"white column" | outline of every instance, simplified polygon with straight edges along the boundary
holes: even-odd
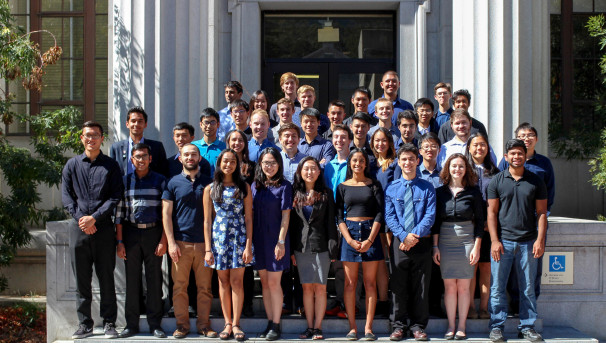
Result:
[[[231,45],[231,73],[235,80],[239,80],[243,84],[244,90],[243,99],[248,100],[254,91],[261,88],[261,67],[262,63],[261,58],[261,12],[258,2],[240,2],[230,1],[228,11],[232,14]]]
[[[401,84],[400,91],[400,97],[410,102],[414,102],[418,94],[418,67],[417,42],[418,38],[417,34],[416,13],[420,6],[417,1],[401,1],[397,14],[398,18],[398,27],[396,32],[397,36],[397,53],[399,57],[397,68],[399,72]],[[381,96],[377,93],[375,97]]]
[[[468,89],[472,96],[470,112],[473,116],[484,123],[489,133],[491,144],[497,155],[501,155],[506,141],[512,137],[515,127],[526,120],[537,128],[540,137],[538,150],[546,154],[549,111],[549,46],[550,38],[548,0],[531,1],[517,0],[492,1],[478,0],[453,0],[453,90],[464,88]]]

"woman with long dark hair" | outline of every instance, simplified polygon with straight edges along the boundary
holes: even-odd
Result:
[[[432,229],[433,241],[433,260],[440,268],[445,289],[444,298],[448,322],[448,329],[444,338],[448,340],[454,339],[461,340],[466,339],[466,322],[470,299],[469,287],[479,258],[480,248],[485,220],[484,216],[482,195],[476,186],[477,177],[468,160],[463,154],[455,153],[447,158],[440,175],[443,185],[436,189],[436,218]],[[455,323],[457,308],[459,320],[457,329],[455,334]]]
[[[322,170],[319,163],[315,158],[309,156],[302,159],[299,163],[295,174],[293,188],[294,200],[289,229],[293,254],[293,265],[297,266],[300,280],[303,290],[303,302],[307,324],[307,329],[300,335],[300,339],[311,338],[315,340],[323,339],[322,322],[326,309],[327,298],[326,293],[327,279],[331,261],[336,260],[338,254],[337,241],[338,236],[335,219],[335,209],[333,193],[331,189],[325,186],[322,175]]]
[[[240,165],[236,152],[230,149],[225,149],[218,156],[213,182],[205,188],[203,199],[204,209],[204,231],[206,251],[205,260],[206,264],[217,270],[219,282],[219,293],[226,326],[219,336],[222,340],[227,339],[233,334],[238,341],[245,340],[245,335],[240,326],[240,319],[244,297],[243,281],[244,267],[253,263],[252,230],[252,194],[250,186],[240,177]]]
[[[258,270],[262,285],[263,301],[268,320],[267,329],[260,335],[268,340],[277,340],[281,337],[280,320],[283,298],[283,294],[280,282],[282,273],[290,267],[290,255],[288,230],[290,213],[292,206],[292,186],[283,176],[283,161],[280,153],[276,148],[268,147],[261,152],[255,172],[255,180],[252,185],[254,219],[253,220],[253,244],[257,253],[254,269]]]
[[[379,263],[385,259],[380,239],[378,237],[383,218],[384,206],[384,197],[381,184],[370,176],[369,156],[362,149],[356,148],[350,152],[347,164],[346,181],[337,186],[336,205],[339,229],[342,235],[341,252],[340,257],[344,267],[345,279],[344,301],[350,328],[346,338],[350,340],[357,340],[357,329],[355,319],[355,292],[357,284],[359,267],[362,266],[365,292],[366,313],[365,340],[375,340],[376,337],[372,331],[372,327],[377,300],[376,277]]]
[[[486,190],[493,176],[497,174],[500,170],[495,165],[489,155],[490,147],[488,137],[480,132],[472,134],[467,142],[466,151],[466,155],[469,161],[473,166],[478,177],[478,188],[480,189],[484,203],[484,214],[486,219],[487,209],[487,195]],[[490,295],[491,257],[491,243],[490,236],[485,222],[482,243],[480,249],[480,258],[477,267],[479,270],[480,300],[479,312],[475,310],[475,305],[473,299],[475,293],[476,283],[476,272],[472,279],[470,287],[471,300],[468,318],[473,319],[478,318],[485,319],[489,319],[490,315],[488,311],[488,302]]]
[[[225,138],[226,147],[235,151],[240,161],[240,174],[243,179],[250,185],[254,180],[255,166],[257,165],[249,159],[248,140],[246,134],[240,130],[233,130],[228,132]]]

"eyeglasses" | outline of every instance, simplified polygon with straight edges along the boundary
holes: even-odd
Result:
[[[213,120],[214,121],[202,121],[202,124],[205,126],[215,126],[219,123],[218,122]]]
[[[88,135],[83,135],[83,137],[89,140],[96,140],[101,138],[103,136],[98,134],[91,135],[87,134]]]
[[[438,145],[432,144],[434,145],[423,145],[422,148],[424,150],[436,150],[438,149]]]
[[[431,109],[417,109],[417,112],[420,113],[432,113]]]
[[[233,112],[231,113],[239,114],[243,114],[247,112],[246,110],[242,109],[240,110],[231,111]]]
[[[262,164],[264,167],[269,167],[267,168],[276,166],[279,164],[275,161],[263,161]]]
[[[527,134],[523,135],[525,134],[518,135],[517,139],[523,140],[527,138],[530,139],[536,138],[537,136],[533,133],[529,133],[531,134]]]
[[[134,155],[132,156],[135,160],[140,161],[148,159],[149,155],[150,154],[145,154],[141,155]]]

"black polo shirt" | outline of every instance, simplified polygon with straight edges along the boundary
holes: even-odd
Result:
[[[522,177],[517,181],[512,177],[508,169],[506,169],[493,177],[487,189],[487,195],[488,199],[499,199],[498,226],[498,234],[500,238],[505,240],[522,242],[536,239],[538,234],[537,228],[536,207],[536,200],[547,200],[547,192],[545,184],[542,179],[535,174],[525,169]]]

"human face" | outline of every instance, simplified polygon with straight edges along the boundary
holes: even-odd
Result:
[[[281,104],[277,106],[277,111],[280,118],[280,122],[283,123],[288,123],[292,122],[292,118],[294,111],[294,110],[290,105],[286,104]]]
[[[488,145],[484,138],[480,136],[473,138],[469,145],[469,152],[473,159],[474,163],[479,164],[483,163],[488,153]]]
[[[299,141],[299,132],[296,131],[298,130],[292,130],[288,129],[290,130],[284,130],[280,136],[280,143],[283,148],[288,151],[293,151],[297,149]]]
[[[132,157],[131,155],[131,160],[136,170],[137,171],[141,172],[145,172],[147,171],[152,158],[147,149],[139,149],[141,150],[136,150],[134,151]]]
[[[537,143],[538,139],[537,135],[531,130],[524,130],[524,129],[518,131],[517,136],[516,138],[524,141],[525,146],[527,147],[528,151],[534,151],[535,147]]]
[[[523,166],[526,161],[526,154],[524,151],[521,147],[515,147],[511,149],[505,154],[505,157],[508,163],[514,168],[519,168]]]
[[[320,174],[320,169],[316,163],[312,160],[307,160],[303,165],[301,171],[301,177],[305,183],[314,184],[318,178]]]
[[[314,136],[317,135],[318,125],[318,119],[312,116],[311,116],[306,115],[301,117],[301,126],[306,135]]]
[[[129,118],[126,123],[126,126],[132,136],[138,137],[143,135],[144,130],[147,126],[147,123],[144,118],[143,114],[136,112],[132,112],[134,113],[131,113]]]
[[[423,158],[423,160],[431,161],[435,161],[436,160],[440,150],[438,143],[432,140],[425,140],[421,145],[420,153]]]
[[[392,114],[393,116],[393,105],[389,102],[381,101],[383,102],[378,102],[376,108],[375,107],[375,112],[378,118],[383,121],[387,121],[391,122]]]
[[[372,141],[372,146],[377,153],[382,156],[386,156],[387,153],[389,148],[389,141],[385,134],[381,131],[377,131],[373,136]]]
[[[461,95],[458,95],[454,100],[454,107],[455,109],[462,108],[466,110],[468,110],[469,106],[470,105],[468,100],[465,96]]]
[[[366,168],[366,161],[363,154],[360,152],[356,152],[358,153],[354,153],[351,159],[350,165],[353,173],[356,174],[363,174]]]
[[[98,127],[85,127],[80,137],[86,151],[91,152],[95,152],[99,151],[104,138],[100,131]]]
[[[347,132],[343,130],[338,130],[334,132],[333,133],[332,138],[332,142],[334,147],[337,152],[346,151],[348,150],[351,142],[351,140],[350,140]]]
[[[279,169],[278,163],[274,157],[269,153],[267,153],[263,155],[261,162],[261,164],[263,173],[265,174],[267,178],[271,178],[275,176]]]
[[[342,124],[344,119],[345,113],[344,109],[338,106],[330,106],[328,110],[327,116],[332,126],[333,125]]]
[[[400,124],[398,128],[401,134],[402,139],[406,142],[411,142],[414,138],[414,136],[417,130],[417,125],[413,119],[402,118]]]
[[[189,145],[184,147],[183,147],[179,159],[183,165],[186,170],[190,171],[194,171],[198,169],[201,158],[202,158],[199,153],[197,147]]]
[[[419,161],[417,156],[411,152],[402,152],[399,156],[398,160],[398,164],[400,167],[404,175],[413,176],[416,174],[416,169]]]
[[[194,138],[190,133],[190,131],[186,129],[182,129],[180,130],[174,130],[173,133],[173,139],[179,150],[186,144],[192,142]]]
[[[470,133],[470,128],[471,124],[468,118],[464,116],[460,116],[455,119],[454,120],[451,125],[454,132],[457,137],[463,141],[467,141],[466,140]]]
[[[233,133],[229,136],[228,144],[227,144],[229,149],[230,148],[238,153],[240,153],[243,151],[244,147],[247,143],[239,133]]]
[[[367,134],[370,128],[368,123],[362,120],[356,119],[354,119],[351,124],[351,129],[356,139],[365,141],[367,137]]]
[[[264,94],[260,93],[262,94],[257,95],[254,102],[254,109],[260,109],[267,110],[268,104]]]
[[[384,75],[381,83],[380,84],[381,88],[383,88],[385,94],[389,95],[393,95],[397,94],[397,92],[400,86],[400,82],[398,76],[394,74],[387,74],[385,75]]]
[[[456,158],[452,160],[451,161],[449,168],[449,172],[453,180],[459,181],[462,180],[465,174],[466,170],[466,166],[465,161],[461,158]]]
[[[426,104],[423,104],[423,105],[419,107],[416,109],[419,120],[419,121],[424,127],[428,126],[433,115],[433,112],[430,105]]]
[[[242,125],[246,125],[248,118],[249,113],[247,112],[245,108],[241,106],[237,106],[237,107],[231,109],[231,115],[233,120],[236,125],[236,126],[241,127]]]
[[[225,92],[224,90],[225,98],[228,104],[235,100],[240,99],[242,95],[242,93],[238,93],[236,88],[234,87],[225,87]]]
[[[220,170],[222,171],[224,175],[229,175],[233,174],[236,169],[237,165],[237,158],[232,152],[228,152],[223,155],[219,165]]]
[[[438,88],[435,93],[434,97],[440,106],[447,108],[450,106],[449,101],[451,97],[451,93],[449,92],[447,88],[443,87],[442,88]]]
[[[205,137],[215,137],[217,132],[219,123],[216,118],[212,116],[207,116],[209,117],[204,117],[200,123],[200,126],[203,132]]]
[[[296,83],[294,79],[290,78],[289,78],[282,84],[281,88],[285,95],[289,97],[295,93],[296,91]]]
[[[306,91],[299,95],[298,99],[301,104],[301,109],[311,108],[314,106],[315,98],[315,94],[311,91]]]
[[[354,112],[368,112],[368,106],[370,102],[370,100],[366,94],[361,92],[356,92],[351,100],[351,102],[354,106],[355,109]]]
[[[251,119],[250,125],[252,132],[253,136],[256,140],[260,142],[266,138],[268,130],[269,124],[268,119],[264,116],[260,114],[255,114]]]

